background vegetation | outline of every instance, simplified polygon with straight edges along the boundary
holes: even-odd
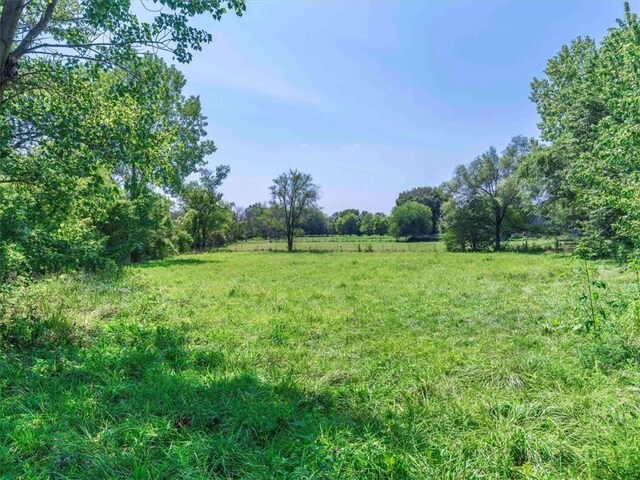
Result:
[[[533,80],[531,97],[540,112],[541,139],[516,136],[500,154],[493,146],[468,164],[459,166],[450,181],[436,187],[420,187],[400,193],[391,215],[349,209],[328,215],[316,207],[320,191],[308,176],[310,200],[301,203],[291,222],[286,195],[243,208],[223,199],[218,190],[230,169],[221,165],[213,172],[203,168],[207,157],[217,149],[211,140],[205,140],[206,119],[202,114],[199,98],[182,96],[185,79],[179,71],[148,52],[153,48],[171,51],[179,61],[189,61],[189,50],[211,40],[211,35],[188,25],[191,16],[206,12],[218,19],[228,10],[242,14],[244,2],[168,2],[166,6],[179,13],[170,17],[159,15],[146,24],[128,13],[128,2],[9,2],[2,5],[3,35],[11,48],[0,48],[0,60],[6,67],[0,82],[0,277],[3,282],[59,272],[102,269],[111,265],[164,257],[191,250],[206,250],[239,240],[288,238],[289,249],[294,250],[294,237],[305,235],[389,235],[408,240],[430,240],[441,234],[450,251],[499,251],[510,237],[570,238],[580,243],[582,255],[615,258],[624,262],[634,257],[638,244],[637,118],[638,59],[640,31],[637,16],[625,5],[624,16],[599,45],[589,38],[578,38],[549,61],[543,78]],[[292,171],[276,178],[273,189],[295,173],[306,179],[304,172]],[[102,32],[110,41],[98,42],[95,33]]]

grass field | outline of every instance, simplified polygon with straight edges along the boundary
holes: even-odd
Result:
[[[294,248],[297,252],[318,253],[340,253],[363,252],[367,253],[380,252],[384,253],[403,252],[430,252],[445,251],[444,245],[440,242],[414,242],[414,243],[399,241],[392,237],[386,236],[313,236],[296,238]],[[231,244],[222,248],[223,251],[232,252],[282,252],[287,250],[286,240],[252,239]]]
[[[638,370],[637,311],[603,323],[599,336],[573,329],[581,315],[577,301],[580,287],[573,260],[550,255],[445,253],[435,244],[421,244],[434,247],[432,251],[349,253],[222,252],[185,256],[129,268],[113,278],[63,277],[16,291],[5,301],[0,362],[0,473],[2,478],[94,478],[411,479],[631,479],[640,477],[640,374]],[[599,302],[606,300],[607,311],[630,312],[624,301],[636,287],[616,267],[603,265],[599,275],[608,285]]]
[[[341,236],[336,235],[332,236],[312,236],[296,238],[294,248],[297,252],[320,253],[327,253],[331,252],[342,253],[363,252],[367,253],[424,252],[438,253],[446,251],[443,242],[413,242],[397,241],[394,237],[386,236]],[[220,251],[235,252],[281,252],[287,250],[286,240],[254,239],[246,241],[241,241],[223,247]],[[522,238],[515,240],[505,241],[503,246],[512,250],[523,250],[527,249],[542,251],[555,249],[556,244],[554,239],[548,238],[533,238],[525,242]],[[561,244],[559,249],[564,250],[565,245]]]

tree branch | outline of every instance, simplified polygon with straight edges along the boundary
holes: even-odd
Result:
[[[11,54],[17,59],[18,59],[27,52],[35,40],[47,27],[52,17],[54,11],[58,3],[58,0],[50,0],[46,8],[41,17],[34,27],[27,33],[18,46]]]

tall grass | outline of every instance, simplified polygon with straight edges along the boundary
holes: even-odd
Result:
[[[596,279],[607,283],[606,295],[599,297],[608,319],[598,323],[599,336],[574,331],[576,313],[574,264],[564,258],[503,253],[466,255],[441,252],[289,254],[252,252],[184,256],[127,269],[119,278],[66,277],[26,287],[3,299],[0,361],[0,476],[7,478],[189,478],[405,479],[533,478],[628,479],[640,477],[640,416],[637,307],[632,301],[633,273],[601,264]],[[34,328],[20,331],[23,320]]]

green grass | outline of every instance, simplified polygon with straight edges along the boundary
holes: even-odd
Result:
[[[21,329],[4,322],[0,334],[6,345],[0,357],[0,473],[6,478],[216,478],[367,479],[638,478],[640,474],[640,380],[635,309],[620,325],[595,335],[573,330],[580,317],[574,266],[568,259],[549,255],[497,254],[453,254],[436,250],[419,252],[329,253],[224,252],[185,256],[126,269],[119,278],[61,278],[13,292],[14,304],[4,306],[4,316],[20,320]],[[604,265],[600,274],[617,293],[600,299],[611,310],[630,311],[621,301],[626,296],[628,275]]]
[[[394,238],[389,236],[363,236],[335,235],[331,236],[299,237],[295,239],[294,248],[297,252],[318,253],[324,253],[335,252],[344,253],[363,252],[368,253],[379,252],[383,253],[406,252],[443,252],[445,248],[442,242],[410,242],[398,241]],[[246,241],[241,241],[226,246],[221,250],[229,252],[244,252],[248,251],[259,252],[263,251],[280,252],[287,250],[286,240],[254,239]]]
[[[378,236],[334,235],[332,236],[319,236],[297,237],[294,243],[294,248],[297,252],[320,253],[352,253],[357,252],[372,253],[429,252],[433,253],[442,252],[446,250],[443,242],[406,242],[402,240],[398,241],[392,236]],[[573,243],[567,243],[566,239],[559,244],[552,238],[541,238],[537,237],[526,240],[519,238],[503,242],[503,249],[523,252],[527,251],[540,253],[555,250],[567,252],[573,250]],[[220,249],[221,251],[234,252],[281,252],[287,250],[286,240],[260,239],[253,239],[245,241],[240,241],[226,246]]]

